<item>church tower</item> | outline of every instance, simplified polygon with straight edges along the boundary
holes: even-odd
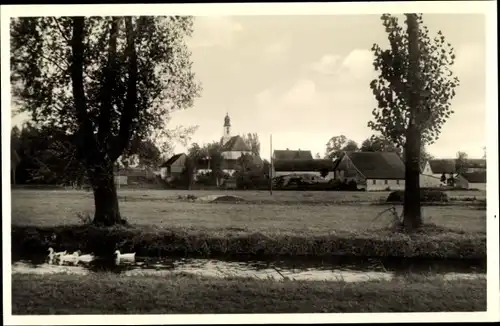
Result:
[[[228,114],[227,113],[224,119],[223,134],[222,141],[222,145],[224,145],[231,137],[231,127],[230,118]]]

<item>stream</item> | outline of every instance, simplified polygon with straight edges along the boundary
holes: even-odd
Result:
[[[332,281],[359,282],[371,280],[389,280],[393,278],[410,274],[428,274],[439,275],[446,279],[457,279],[486,277],[486,267],[484,262],[477,262],[473,263],[460,261],[407,260],[351,259],[333,257],[326,261],[285,260],[263,261],[255,261],[242,259],[238,261],[229,261],[213,259],[164,258],[138,257],[132,262],[97,259],[90,262],[66,262],[49,264],[43,256],[36,259],[24,260],[17,260],[12,262],[12,274],[55,274],[59,273],[81,275],[92,273],[112,272],[130,276],[155,276],[164,277],[175,274],[193,274],[203,276],[223,278],[228,277],[250,277],[260,279],[269,279],[280,280],[284,279],[318,281]]]

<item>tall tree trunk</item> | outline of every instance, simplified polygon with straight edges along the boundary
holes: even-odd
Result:
[[[419,228],[422,224],[421,206],[420,197],[420,176],[419,149],[421,141],[418,130],[414,124],[411,124],[408,131],[405,147],[405,194],[404,196],[403,225],[406,230],[411,231]]]
[[[93,223],[102,226],[110,226],[118,224],[126,224],[126,222],[121,218],[118,200],[117,191],[114,180],[113,164],[104,164],[104,165],[96,168],[92,171],[90,171],[92,187],[93,188],[95,207],[95,213]]]
[[[415,14],[407,14],[407,27],[410,59],[409,66],[409,80],[410,84],[409,95],[410,115],[406,138],[405,149],[405,189],[403,219],[404,228],[409,231],[419,228],[422,224],[420,196],[420,185],[419,181],[420,171],[420,156],[421,138],[419,122],[420,93],[419,58],[419,47],[418,22]]]

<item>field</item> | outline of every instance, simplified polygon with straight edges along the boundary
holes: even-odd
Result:
[[[242,197],[245,201],[241,203],[201,203],[178,200],[179,196],[190,194],[200,197],[221,192],[196,191],[140,190],[119,190],[121,214],[133,225],[153,225],[157,228],[180,228],[274,233],[327,234],[334,232],[364,232],[386,227],[391,220],[391,216],[387,213],[376,219],[377,215],[389,207],[385,205],[371,205],[387,198],[389,192],[296,192],[288,191],[274,192],[272,196],[266,191],[236,191],[223,193]],[[93,214],[93,198],[92,193],[80,191],[55,191],[15,190],[12,194],[12,224],[38,226],[70,225],[79,224],[78,214]],[[486,211],[462,205],[450,205],[448,206],[427,206],[423,208],[425,222],[456,231],[485,232],[486,226]],[[450,198],[470,198],[485,199],[485,194],[478,192],[457,192],[449,193]]]
[[[276,313],[407,312],[486,311],[486,279],[480,279],[449,281],[443,280],[438,277],[417,277],[401,278],[388,281],[373,281],[358,283],[310,281],[279,281],[229,278],[224,279],[204,278],[190,275],[161,278],[144,276],[140,277],[124,276],[108,274],[86,276],[60,275],[14,275],[12,280],[13,298],[13,314],[116,314],[215,313]]]
[[[80,216],[92,216],[93,200],[91,193],[80,191],[43,191],[15,190],[12,194],[12,247],[21,252],[44,252],[48,246],[72,248],[94,252],[111,251],[116,245],[125,250],[133,250],[143,255],[181,255],[214,256],[218,255],[295,256],[318,256],[335,254],[339,255],[454,258],[486,258],[486,211],[472,202],[463,199],[484,199],[484,193],[453,192],[449,195],[456,200],[445,206],[423,206],[423,214],[427,226],[419,233],[410,236],[389,229],[393,218],[389,213],[378,217],[379,213],[391,206],[379,204],[387,198],[388,192],[371,193],[357,192],[274,192],[272,197],[268,192],[241,191],[224,193],[240,195],[245,201],[238,203],[214,203],[192,202],[178,197],[190,194],[201,197],[212,193],[200,192],[144,190],[140,191],[124,190],[119,192],[121,212],[132,226],[127,228],[102,229],[83,224]],[[52,242],[48,239],[55,234],[57,242]]]

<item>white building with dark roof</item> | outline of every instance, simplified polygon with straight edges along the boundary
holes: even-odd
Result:
[[[254,155],[249,147],[245,142],[243,138],[239,135],[232,136],[231,132],[231,122],[230,118],[227,113],[224,119],[223,131],[223,135],[220,140],[221,144],[221,155],[223,159],[222,166],[222,170],[227,173],[231,175],[235,172],[238,164],[238,159],[243,155],[251,155],[255,161],[255,163],[261,162],[260,158]]]

